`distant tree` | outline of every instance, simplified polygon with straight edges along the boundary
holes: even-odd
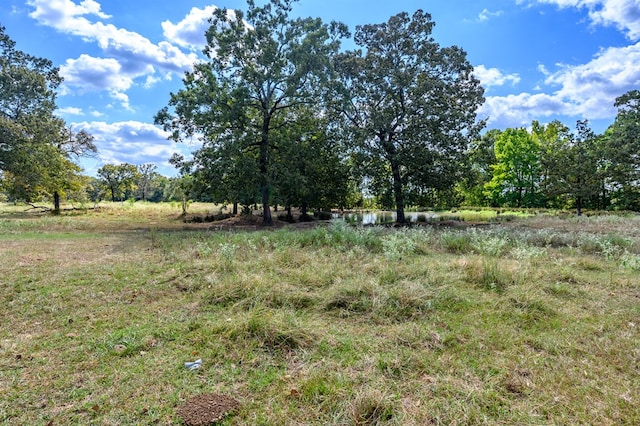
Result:
[[[559,155],[563,155],[563,147],[570,143],[573,137],[569,128],[558,120],[554,120],[547,124],[542,124],[535,119],[532,124],[531,136],[538,147],[539,152],[540,170],[540,192],[544,198],[546,207],[565,208],[565,203],[563,199],[567,194],[558,193],[556,180],[558,172],[557,167],[562,168],[566,166],[556,158]]]
[[[619,109],[613,125],[609,127],[601,139],[601,149],[606,169],[605,173],[607,178],[603,185],[602,192],[608,191],[616,208],[636,210],[640,210],[640,90],[632,90],[617,98],[614,105]]]
[[[252,156],[250,151],[246,152],[238,145],[230,141],[213,147],[207,144],[193,154],[193,158],[189,161],[184,161],[183,157],[172,159],[172,163],[182,170],[183,175],[189,174],[193,177],[192,188],[193,195],[200,200],[224,204],[233,203],[233,214],[238,214],[238,205],[247,206],[256,204],[260,199],[260,179],[256,171],[258,167],[258,159],[255,151]]]
[[[273,187],[274,152],[282,141],[281,129],[292,124],[288,112],[301,106],[317,106],[322,98],[320,92],[331,71],[331,57],[339,48],[339,38],[347,33],[345,27],[337,23],[325,24],[319,19],[293,19],[288,17],[296,0],[273,0],[258,8],[253,0],[248,0],[248,10],[245,15],[241,10],[232,15],[225,9],[217,9],[211,19],[211,25],[206,34],[207,46],[204,52],[210,60],[195,64],[194,71],[187,74],[184,80],[185,89],[171,95],[169,106],[175,110],[172,115],[166,107],[156,115],[156,122],[171,132],[176,142],[197,135],[202,136],[207,157],[219,159],[218,151],[231,151],[238,154],[237,160],[230,163],[234,174],[249,164],[254,164],[263,211],[263,224],[272,225],[270,204]]]
[[[78,191],[85,185],[86,181],[84,177],[80,176],[81,168],[71,160],[76,160],[82,157],[91,157],[97,153],[97,148],[94,142],[94,138],[91,134],[84,130],[75,133],[71,127],[63,127],[60,139],[57,144],[57,148],[62,158],[59,159],[59,167],[49,167],[48,169],[51,180],[50,186],[53,193],[54,203],[54,212],[60,213],[60,198],[64,191]]]
[[[540,153],[540,147],[538,141],[524,128],[509,128],[499,134],[496,139],[494,145],[496,164],[492,166],[492,180],[485,185],[487,194],[494,200],[498,200],[499,204],[504,203],[517,207],[541,207],[544,203],[543,197],[540,191],[541,174]]]
[[[164,199],[167,201],[176,201],[180,202],[182,210],[182,214],[186,215],[189,205],[193,198],[195,186],[195,181],[193,175],[183,172],[179,175],[181,176],[169,178],[165,187]]]
[[[157,170],[157,165],[150,163],[138,165],[137,181],[136,184],[138,197],[143,201],[147,201],[150,197],[152,193],[154,185],[154,181],[159,175],[156,170]]]
[[[112,201],[122,201],[128,198],[136,188],[135,184],[138,177],[138,168],[134,165],[126,163],[116,165],[108,164],[97,170],[97,174],[102,184],[107,190],[110,193]]]
[[[20,167],[25,158],[34,146],[40,144],[48,144],[51,127],[51,123],[56,121],[53,112],[56,108],[55,101],[55,90],[62,81],[57,68],[53,67],[52,62],[46,59],[32,56],[15,49],[15,43],[5,33],[5,28],[0,26],[0,169],[18,175]]]
[[[472,142],[469,148],[467,159],[466,173],[458,183],[457,188],[467,205],[480,206],[490,205],[491,201],[485,192],[485,185],[492,180],[492,167],[496,165],[495,145],[496,139],[501,135],[501,130],[493,129],[488,131],[480,138]]]
[[[0,170],[5,174],[5,183],[12,196],[29,201],[47,196],[53,196],[55,213],[60,211],[60,197],[66,190],[75,190],[81,184],[80,167],[72,161],[80,156],[97,151],[90,135],[83,131],[76,133],[66,127],[64,121],[54,115],[56,96],[55,92],[62,79],[50,60],[35,57],[15,49],[15,43],[5,33],[4,27],[0,27]]]
[[[105,193],[107,189],[104,185],[102,181],[96,177],[89,177],[85,189],[89,200],[93,202],[95,207],[103,200]]]
[[[601,155],[597,147],[598,139],[589,126],[587,120],[578,120],[576,127],[576,133],[569,138],[560,139],[554,149],[553,156],[547,160],[550,181],[549,190],[552,195],[566,195],[570,197],[575,207],[578,216],[582,215],[583,208],[587,202],[599,193],[602,176],[602,171],[600,167]]]
[[[154,171],[151,181],[151,185],[150,190],[147,197],[147,201],[154,202],[169,201],[164,198],[165,189],[169,184],[169,178],[158,173]]]
[[[338,56],[337,63],[342,76],[346,102],[340,106],[352,131],[349,139],[353,141],[352,149],[371,180],[378,195],[391,194],[397,213],[397,222],[405,222],[404,208],[408,197],[417,192],[452,188],[463,172],[462,165],[469,141],[476,139],[484,123],[476,121],[476,111],[483,101],[483,91],[463,50],[458,47],[440,47],[431,36],[435,24],[428,13],[419,10],[412,15],[401,13],[392,17],[386,23],[356,27],[355,44],[361,49],[346,52]]]

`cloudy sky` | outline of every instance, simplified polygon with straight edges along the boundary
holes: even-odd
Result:
[[[589,119],[595,132],[602,132],[613,121],[616,111],[613,105],[615,98],[632,89],[640,89],[640,0],[301,0],[294,8],[294,15],[343,21],[353,31],[356,25],[383,22],[396,13],[421,9],[430,13],[436,23],[434,38],[442,45],[458,45],[465,50],[486,90],[486,101],[480,112],[481,117],[488,117],[488,128],[528,126],[534,118],[544,123],[557,118],[570,127],[579,119]],[[172,176],[176,171],[166,162],[173,152],[190,153],[197,145],[179,145],[167,140],[162,130],[153,125],[153,115],[168,102],[170,92],[180,90],[182,77],[200,57],[208,18],[216,7],[247,9],[245,0],[178,1],[172,0],[1,0],[0,21],[19,49],[34,55],[49,58],[59,67],[64,80],[58,97],[59,113],[75,130],[86,129],[96,137],[100,157],[82,163],[90,176],[105,163],[157,164],[161,173]],[[347,40],[343,47],[353,47]]]

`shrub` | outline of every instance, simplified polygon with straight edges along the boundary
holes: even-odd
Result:
[[[408,254],[414,253],[416,248],[416,242],[411,233],[406,231],[399,231],[388,234],[382,237],[382,249],[386,258],[390,260],[399,260],[403,257]]]
[[[458,231],[448,230],[440,233],[440,244],[448,251],[454,253],[469,253],[472,249],[472,241],[469,234]]]

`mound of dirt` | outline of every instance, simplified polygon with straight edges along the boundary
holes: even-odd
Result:
[[[219,422],[228,415],[233,413],[238,410],[240,404],[237,400],[225,395],[212,393],[198,395],[191,398],[177,409],[177,413],[182,419],[185,425],[190,426],[208,426]]]

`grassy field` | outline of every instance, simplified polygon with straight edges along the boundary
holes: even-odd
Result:
[[[413,227],[404,229],[349,226],[339,222],[310,228],[228,229],[211,224],[186,224],[179,220],[180,207],[125,204],[55,217],[23,212],[24,208],[2,206],[0,216],[0,424],[23,425],[80,425],[181,424],[177,409],[189,398],[206,392],[226,395],[240,402],[239,408],[220,423],[227,425],[370,425],[486,424],[505,425],[640,424],[640,217],[601,216],[586,218],[529,217],[476,228]],[[188,370],[183,363],[203,359],[200,369]],[[206,211],[207,206],[192,205],[190,211]]]

